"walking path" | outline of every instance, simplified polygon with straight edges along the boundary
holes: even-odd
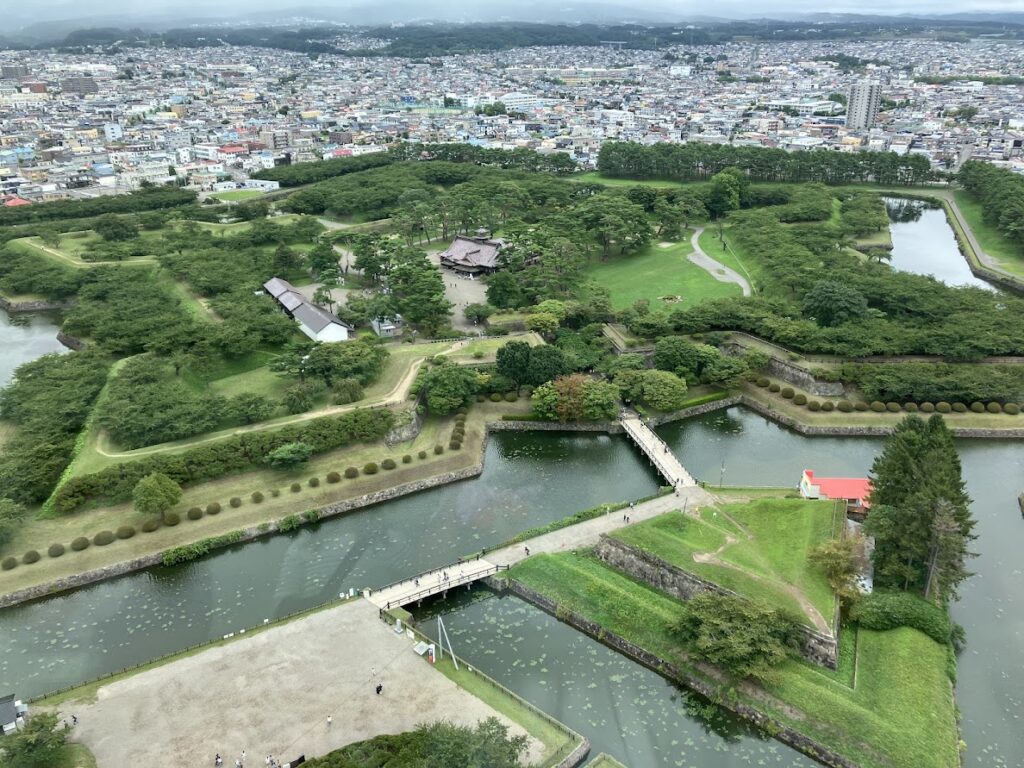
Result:
[[[628,437],[632,439],[654,465],[672,488],[696,486],[696,482],[665,442],[635,413],[626,412],[619,419]]]
[[[704,269],[716,279],[721,282],[735,284],[740,287],[744,296],[751,296],[751,287],[748,280],[732,269],[711,257],[702,249],[699,243],[699,237],[704,231],[705,227],[695,227],[691,240],[693,251],[687,258],[692,263]]]

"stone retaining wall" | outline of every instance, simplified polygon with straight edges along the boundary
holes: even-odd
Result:
[[[532,431],[566,431],[597,432],[614,434],[623,432],[621,425],[616,422],[573,422],[565,423],[542,421],[499,420],[487,423],[487,431],[515,431],[519,432]]]
[[[56,337],[59,342],[69,349],[77,351],[81,351],[87,347],[87,343],[84,341],[63,332],[64,331],[59,331]]]
[[[829,382],[817,380],[809,370],[790,361],[771,355],[767,367],[767,373],[772,376],[802,389],[815,396],[830,397],[841,397],[845,395],[845,386],[840,382]],[[724,342],[721,348],[725,353],[737,356],[741,355],[747,348],[741,343],[734,341]]]
[[[63,302],[42,300],[22,301],[13,301],[0,295],[0,308],[9,313],[40,311],[63,311],[71,308],[72,302]]]
[[[645,419],[646,423],[653,428],[657,426],[729,407],[740,403],[740,395],[730,395],[730,396],[691,407]]]
[[[823,764],[835,768],[860,768],[857,764],[798,731],[783,725],[751,705],[728,698],[722,687],[682,669],[601,626],[575,613],[562,610],[551,599],[513,579],[499,580],[489,578],[486,583],[499,591],[508,591],[648,668],[668,678],[679,682],[771,733],[775,738]]]
[[[710,592],[723,595],[738,596],[735,592],[679,568],[650,553],[613,538],[602,535],[595,549],[596,556],[604,563],[656,589],[680,600],[688,600],[698,595]],[[837,642],[834,636],[825,634],[808,627],[802,626],[802,655],[809,661],[835,671],[838,663],[838,653]]]

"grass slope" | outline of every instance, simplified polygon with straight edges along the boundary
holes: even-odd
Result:
[[[956,768],[959,764],[957,731],[951,685],[945,673],[948,649],[915,630],[904,628],[887,632],[858,632],[856,687],[849,687],[844,669],[835,673],[798,661],[788,661],[776,669],[771,679],[758,688],[741,686],[736,694],[782,722],[846,755],[864,768]],[[708,679],[681,650],[668,627],[679,613],[680,603],[584,555],[564,554],[535,556],[514,567],[509,576],[554,600],[560,609],[574,612],[703,678]]]
[[[984,207],[962,191],[958,190],[953,193],[959,209],[982,249],[997,262],[1005,270],[1014,275],[1024,277],[1024,254],[1009,240],[984,220]]]

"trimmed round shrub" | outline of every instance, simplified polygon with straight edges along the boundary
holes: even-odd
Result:
[[[131,538],[137,533],[134,527],[130,525],[124,525],[117,528],[116,533],[117,538],[123,540]]]
[[[950,403],[943,401],[939,401],[935,407],[938,412],[942,414],[949,414],[952,409]]]
[[[483,393],[477,394],[476,399],[477,403],[482,403],[486,401],[486,396]]]
[[[970,406],[970,410],[975,413],[982,413],[985,411],[985,407],[983,403],[979,402],[973,402]]]
[[[90,541],[87,537],[79,536],[74,539],[71,543],[71,549],[74,551],[81,551],[87,549],[90,545]]]
[[[821,402],[814,400],[810,400],[807,405],[808,410],[813,412],[817,412],[821,410]]]
[[[515,392],[509,392],[504,395],[504,400],[511,403],[518,401],[518,394]]]
[[[381,467],[386,470],[392,470],[396,468],[396,462],[390,458],[385,458],[381,463]]]
[[[936,411],[936,407],[933,403],[929,402],[925,402],[920,404],[920,410],[924,413],[932,413]]]
[[[964,403],[958,402],[954,402],[952,405],[952,411],[959,413],[964,413],[968,411],[967,407]]]
[[[428,452],[424,450],[420,450],[417,455],[420,460],[427,458],[428,454]]]
[[[269,494],[270,492],[271,497],[276,498],[280,496],[280,489],[276,488],[272,488],[274,489],[270,489]]]
[[[501,393],[494,392],[496,393],[492,393],[489,397],[490,401],[496,403],[501,402],[503,398]]]
[[[757,386],[763,388],[767,388],[771,383],[769,379],[765,377],[759,377],[756,381]]]
[[[154,518],[150,518],[144,521],[141,527],[142,533],[151,533],[156,531],[160,526],[160,519],[155,517]]]
[[[823,401],[821,405],[821,410],[825,412],[832,412],[835,408],[835,403],[831,401]]]
[[[464,418],[467,414],[469,410],[465,407],[461,407],[456,410],[456,418],[462,417]]]
[[[32,564],[38,562],[41,558],[39,552],[35,550],[28,550],[23,556],[21,561],[25,564]]]
[[[351,479],[358,477],[359,473],[358,468],[349,466],[344,471],[344,477]]]
[[[845,413],[849,413],[853,411],[854,407],[852,403],[846,400],[840,400],[837,405],[837,409],[841,412]]]
[[[336,483],[341,481],[341,475],[336,471],[329,471],[326,476],[326,481],[329,483]]]
[[[404,454],[406,455],[403,455],[401,460],[403,464],[408,464],[412,462],[412,456],[408,454]]]
[[[449,444],[449,449],[454,450],[460,450],[462,444],[460,441],[452,440]]]
[[[444,450],[444,447],[439,444],[434,446],[433,451],[435,455],[439,455],[443,454]]]
[[[1019,405],[1015,403],[1006,403],[1003,408],[1004,413],[1011,415],[1016,415],[1020,414],[1021,410]]]
[[[369,462],[364,465],[362,470],[364,474],[368,475],[372,475],[376,474],[379,470],[378,465],[374,462]]]
[[[807,396],[802,393],[794,395],[793,400],[794,404],[801,406],[806,405],[808,400]]]
[[[290,491],[293,492],[299,492],[302,488],[301,484],[297,482],[293,482],[290,486]]]
[[[781,386],[777,383],[772,382],[768,387],[769,391],[773,393],[779,393],[781,390]]]
[[[311,477],[307,482],[308,486],[312,488],[318,487],[320,483],[319,477]]]
[[[997,402],[991,402],[987,404],[986,409],[989,413],[994,414],[998,414],[1002,413],[1003,409],[1001,404]]]
[[[55,543],[50,545],[47,551],[49,557],[54,558],[60,557],[67,551],[64,545],[60,543]]]
[[[780,393],[783,398],[790,399],[794,398],[795,392],[792,387],[786,387],[781,389]]]
[[[196,520],[200,519],[204,515],[203,510],[199,507],[190,507],[187,511],[186,516],[191,520]]]
[[[262,503],[264,499],[264,494],[259,491],[254,491],[250,497],[252,502],[256,504]]]
[[[205,510],[207,515],[215,515],[220,513],[221,509],[221,505],[217,502],[212,502],[207,504]]]
[[[229,505],[233,508],[239,508],[242,504],[241,498],[237,497],[232,497],[229,501]]]
[[[18,565],[18,561],[14,556],[9,556],[0,561],[0,568],[5,571],[13,570]]]
[[[95,535],[92,540],[93,544],[97,546],[104,546],[108,545],[114,541],[115,537],[114,533],[108,530],[103,530]]]
[[[857,401],[854,405],[854,410],[860,412],[864,412],[868,411],[870,407],[868,403],[863,401]]]
[[[163,524],[170,527],[177,526],[180,522],[180,515],[175,512],[169,512],[164,514],[163,520]]]
[[[918,405],[912,402],[908,402],[903,405],[904,410],[909,413],[914,413],[918,412]]]
[[[455,423],[465,423],[467,416],[463,409],[463,412],[458,413],[455,417]]]
[[[899,403],[890,401],[885,404],[886,410],[892,413],[896,413],[900,411],[901,407]]]

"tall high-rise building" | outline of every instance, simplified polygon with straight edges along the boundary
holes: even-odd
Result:
[[[871,127],[875,122],[880,108],[881,100],[881,84],[876,81],[861,81],[851,87],[848,99],[847,109],[846,126],[853,129],[862,129]]]

